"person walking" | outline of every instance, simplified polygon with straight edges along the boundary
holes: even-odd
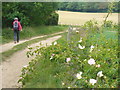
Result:
[[[14,37],[14,42],[15,44],[19,42],[19,34],[21,30],[22,32],[22,27],[19,21],[18,22],[18,18],[14,18],[13,25]]]

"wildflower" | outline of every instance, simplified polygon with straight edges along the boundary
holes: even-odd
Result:
[[[106,49],[109,51],[110,51],[110,49]]]
[[[22,79],[22,77],[19,78]]]
[[[26,65],[22,67],[26,68],[29,67],[27,66],[29,65]]]
[[[88,64],[93,65],[91,64],[95,64],[95,60],[92,58],[88,60]]]
[[[55,56],[55,54],[52,54],[52,56]]]
[[[79,33],[79,31],[76,31],[76,33]]]
[[[67,58],[66,60],[67,64],[71,59],[69,58]]]
[[[55,54],[52,54],[50,58],[51,61],[53,58],[54,55],[55,57]]]
[[[27,46],[27,48],[30,48],[30,46]]]
[[[83,60],[86,61],[86,60],[87,59]]]
[[[79,43],[78,46],[80,49],[84,49],[85,47],[86,46],[81,46]]]
[[[50,46],[52,45],[51,43]]]
[[[55,45],[58,43],[55,41],[54,44]]]
[[[81,74],[82,76],[82,72],[78,72],[80,73],[77,73],[76,77],[79,79],[83,78],[82,77]]]
[[[92,52],[94,47],[95,46],[91,45],[90,50],[90,52]]]
[[[73,28],[73,30],[76,30],[76,28]]]
[[[81,40],[77,42],[82,42],[82,38],[79,39]]]
[[[98,81],[94,79],[90,79],[90,83],[93,85]]]
[[[114,86],[110,87],[113,88],[114,88]]]
[[[98,77],[102,77],[103,76],[102,71],[99,71],[97,74]]]
[[[51,56],[50,59],[51,61],[53,58],[53,56]]]
[[[70,88],[72,87],[67,87]]]
[[[91,48],[94,48],[93,44],[92,46],[91,44]]]
[[[99,64],[97,65],[96,66],[96,67],[100,67],[100,64]]]
[[[62,85],[65,85],[65,83],[62,83]]]

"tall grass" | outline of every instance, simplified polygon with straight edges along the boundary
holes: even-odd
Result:
[[[66,29],[66,26],[39,26],[37,27],[29,27],[23,28],[23,30],[24,31],[20,32],[20,40],[25,39],[26,39],[36,36],[50,34],[57,32],[62,31]],[[2,29],[2,42],[0,42],[1,43],[3,44],[6,43],[13,41],[13,32],[11,28],[6,28]]]

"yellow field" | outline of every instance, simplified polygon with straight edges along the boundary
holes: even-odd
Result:
[[[70,24],[75,25],[82,25],[87,21],[93,19],[97,20],[100,24],[101,24],[105,17],[106,17],[107,13],[85,13],[77,12],[63,11],[57,11],[57,12],[59,15],[59,24],[65,24],[72,25]],[[118,23],[118,13],[112,13],[108,18],[108,20],[112,20],[114,23]]]

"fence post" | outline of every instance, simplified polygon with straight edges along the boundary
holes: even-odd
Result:
[[[67,37],[67,41],[70,42],[72,30],[74,28],[70,25],[69,25]]]

